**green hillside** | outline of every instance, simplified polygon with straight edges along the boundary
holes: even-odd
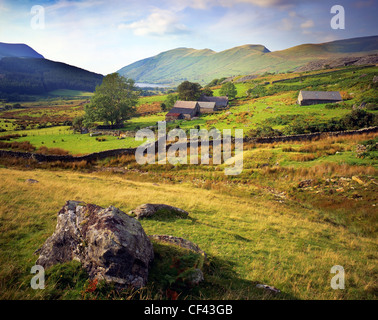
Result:
[[[244,74],[271,72],[284,72],[293,70],[311,61],[328,58],[346,57],[352,55],[364,55],[378,52],[378,36],[341,40],[319,44],[304,44],[284,50],[272,52],[262,45],[246,45],[237,47],[219,52],[215,52],[209,49],[200,50],[185,48],[179,48],[164,52],[152,57],[138,61],[117,71],[122,75],[134,79],[138,82],[169,84],[175,85],[185,80],[194,81],[205,84],[216,78],[234,76]]]
[[[46,59],[36,58],[5,57],[0,60],[0,92],[0,99],[17,100],[19,95],[42,95],[54,90],[63,89],[94,92],[96,86],[101,84],[103,76],[99,74],[94,73],[63,63],[51,61]]]

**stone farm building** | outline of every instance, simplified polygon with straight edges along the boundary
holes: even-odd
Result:
[[[337,91],[305,91],[301,90],[299,93],[297,103],[302,106],[309,105],[319,104],[324,103],[333,103],[342,101],[341,94]]]
[[[206,113],[212,113],[218,110],[215,102],[210,102],[198,101],[199,106],[200,108],[200,112],[201,114]]]
[[[184,119],[189,120],[193,118],[193,117],[197,117],[200,113],[200,109],[199,105],[197,101],[176,101],[175,105],[173,107],[166,115],[165,121],[172,121],[180,119]]]
[[[202,95],[199,100],[199,101],[206,102],[215,102],[216,111],[227,108],[228,106],[229,100],[227,96],[223,96],[215,97],[210,96]]]

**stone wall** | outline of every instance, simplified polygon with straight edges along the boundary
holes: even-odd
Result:
[[[135,137],[136,132],[132,131],[125,131],[115,130],[97,129],[90,129],[89,132],[92,133],[100,133],[103,135],[115,136],[117,137],[121,135],[128,137]]]
[[[296,141],[309,141],[329,137],[345,136],[359,134],[365,134],[374,132],[378,132],[378,127],[365,128],[364,129],[344,131],[332,132],[321,132],[305,134],[285,136],[268,137],[248,138],[244,138],[244,142],[261,143],[285,142]]]
[[[117,149],[104,151],[81,156],[63,155],[44,155],[35,153],[0,150],[0,157],[12,157],[28,159],[34,159],[40,162],[51,162],[58,161],[67,162],[86,161],[90,162],[96,160],[128,154],[135,154],[137,148],[126,148],[122,149]],[[256,143],[270,143],[279,142],[302,141],[306,141],[317,140],[322,138],[353,135],[358,134],[364,134],[378,132],[378,126],[374,127],[356,130],[333,132],[314,133],[298,135],[269,137],[251,138],[244,138],[243,142]],[[155,151],[157,152],[158,140],[155,143]],[[190,142],[188,141],[186,146],[190,147]],[[167,150],[171,145],[167,144]],[[199,141],[199,146],[201,145],[201,141]],[[210,141],[210,145],[212,145],[212,141]]]
[[[34,153],[3,150],[0,150],[0,157],[12,157],[37,160],[39,162],[53,162],[57,161],[68,162],[72,162],[87,161],[89,162],[110,157],[112,157],[129,154],[135,154],[137,148],[126,148],[122,149],[116,149],[103,151],[101,152],[93,153],[81,156],[63,155],[46,155]],[[157,142],[155,142],[155,148],[157,151]]]

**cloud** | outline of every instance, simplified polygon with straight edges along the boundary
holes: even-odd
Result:
[[[302,29],[308,29],[314,27],[314,25],[315,25],[313,20],[308,20],[304,22],[300,25]]]
[[[286,8],[291,7],[297,4],[306,1],[292,0],[174,0],[175,4],[178,4],[182,7],[189,7],[197,9],[208,9],[215,6],[231,7],[237,4],[243,3],[265,8],[272,7]],[[306,0],[307,2],[311,2],[310,0]]]
[[[292,30],[294,26],[293,22],[292,20],[287,18],[284,18],[280,21],[282,22],[281,26],[283,30],[288,31]]]
[[[128,24],[123,23],[119,25],[119,29],[133,29],[134,34],[140,36],[144,36],[151,35],[156,36],[171,35],[188,33],[189,29],[185,25],[181,23],[177,13],[167,10],[159,9],[155,8],[151,14],[147,18]]]
[[[64,9],[85,9],[101,5],[105,4],[104,3],[104,1],[76,1],[60,0],[55,3],[50,5],[49,5],[45,8],[47,12],[48,11],[56,11]]]

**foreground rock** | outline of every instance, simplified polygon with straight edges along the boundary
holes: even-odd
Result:
[[[131,214],[135,215],[136,219],[140,219],[153,216],[155,214],[159,211],[165,211],[170,212],[174,215],[175,214],[179,216],[186,217],[187,217],[189,213],[185,210],[168,205],[162,204],[143,204],[132,210],[128,213]]]
[[[267,292],[275,295],[281,292],[280,290],[272,286],[271,286],[264,284],[258,284],[257,283],[256,288],[263,289]]]
[[[26,180],[25,181],[25,182],[30,184],[39,183],[39,181],[34,179],[28,179]]]
[[[39,251],[40,255],[36,263],[46,268],[58,263],[62,263],[74,260],[80,261],[91,278],[102,279],[120,286],[130,285],[138,288],[146,285],[149,267],[153,260],[154,255],[152,245],[139,222],[113,206],[104,209],[98,206],[75,201],[68,201],[58,213],[56,231],[46,241]]]
[[[163,242],[181,247],[182,248],[190,250],[202,255],[206,258],[208,258],[207,257],[206,253],[202,250],[194,243],[188,240],[184,239],[180,237],[176,237],[168,235],[151,235],[150,234],[149,239],[154,240],[159,242]]]

